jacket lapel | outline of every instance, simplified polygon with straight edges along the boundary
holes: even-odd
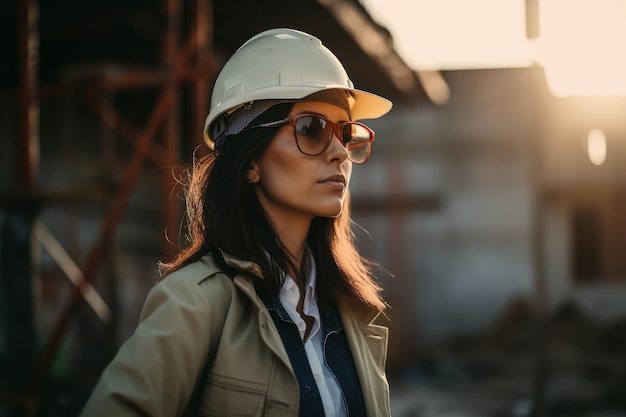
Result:
[[[352,309],[341,306],[340,315],[345,329],[346,335],[355,363],[364,395],[367,415],[371,417],[390,416],[389,388],[385,373],[385,366],[387,353],[388,331],[386,327],[372,324],[378,313],[370,314],[371,320],[362,321],[355,316]]]

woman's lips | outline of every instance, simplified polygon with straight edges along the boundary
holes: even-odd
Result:
[[[327,185],[336,189],[342,191],[345,189],[345,185],[343,182],[339,181],[332,181],[324,180],[326,181],[321,181],[320,184],[322,184]]]
[[[342,191],[345,189],[346,185],[346,181],[344,176],[342,175],[333,175],[319,182],[320,183],[326,185],[327,185],[336,189]]]

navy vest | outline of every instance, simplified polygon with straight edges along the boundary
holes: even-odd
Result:
[[[348,416],[361,417],[366,415],[364,399],[358,376],[337,308],[333,305],[320,309],[321,327],[324,337],[323,353],[327,365],[336,377],[341,388]],[[288,355],[300,387],[300,402],[299,417],[316,417],[325,416],[321,397],[311,370],[301,337],[296,325],[291,319],[277,297],[263,300],[277,328]]]

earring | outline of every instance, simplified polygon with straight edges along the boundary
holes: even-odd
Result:
[[[248,180],[249,183],[254,183],[257,179],[256,175],[253,175],[249,177]]]

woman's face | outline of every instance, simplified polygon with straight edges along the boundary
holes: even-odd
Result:
[[[280,128],[261,157],[253,163],[249,173],[249,178],[255,178],[257,195],[266,212],[273,221],[299,219],[310,222],[313,217],[336,217],[341,213],[352,170],[352,164],[347,158],[347,151],[338,138],[333,137],[329,146],[322,154],[315,156],[305,155],[299,151],[295,138],[294,127],[287,125]],[[345,110],[335,105],[319,102],[296,102],[289,115],[308,113],[319,114],[334,122],[349,121],[349,116]]]

